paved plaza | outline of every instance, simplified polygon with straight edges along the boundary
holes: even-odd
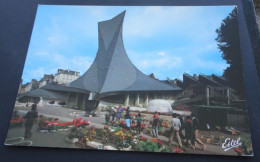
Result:
[[[90,121],[90,125],[94,126],[98,128],[103,128],[105,124],[105,120],[104,115],[98,115],[98,117],[83,117],[81,115],[85,113],[83,111],[58,107],[38,107],[37,110],[39,115],[43,115],[48,117],[52,117],[59,118],[59,121],[67,122],[71,122],[74,118],[78,118],[80,117],[84,120]],[[65,139],[67,134],[66,132],[61,132],[41,133],[37,131],[37,125],[35,124],[32,131],[33,133],[31,140],[33,142],[32,146],[47,147],[70,148],[80,148],[74,144],[65,143]],[[197,144],[197,149],[193,150],[188,148],[184,148],[186,153],[197,154],[212,154],[233,155],[237,155],[234,150],[230,150],[225,152],[222,147],[218,145],[206,144],[207,147],[205,151],[201,150]],[[14,128],[10,129],[7,135],[7,138],[23,137],[25,129],[22,127],[20,128]],[[28,107],[16,107],[16,110],[23,114],[24,114],[31,109]],[[158,139],[160,139],[163,143],[168,144],[168,138],[164,136],[159,135]],[[223,135],[227,136],[228,135],[218,131],[213,131],[215,132],[211,132],[211,135],[219,136]],[[210,133],[206,131],[200,131],[200,136],[206,136]],[[143,133],[140,134],[148,139],[152,138],[151,136]],[[230,135],[231,138],[238,138]],[[172,147],[172,148],[177,146],[177,145]],[[243,134],[240,135],[243,136]]]

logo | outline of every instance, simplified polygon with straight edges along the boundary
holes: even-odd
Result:
[[[233,148],[238,147],[243,144],[242,143],[241,141],[240,143],[240,139],[241,139],[239,136],[237,140],[235,140],[230,138],[226,138],[224,143],[222,145],[222,149],[223,147],[224,151],[227,151]]]

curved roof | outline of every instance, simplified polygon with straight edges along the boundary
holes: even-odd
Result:
[[[64,93],[53,91],[48,90],[41,88],[37,88],[39,89],[35,89],[21,94],[18,98],[19,99],[26,96],[29,97],[41,97],[55,99],[66,99],[66,93]]]
[[[151,78],[144,74],[139,70],[135,67],[128,57],[124,47],[122,38],[123,22],[125,14],[125,11],[110,20],[104,21],[98,23],[98,30],[99,46],[97,54],[95,59],[93,63],[86,73],[78,79],[68,84],[68,86],[85,90],[100,94],[105,93],[113,92],[132,91],[168,91],[181,90],[181,88],[168,85],[157,80]]]

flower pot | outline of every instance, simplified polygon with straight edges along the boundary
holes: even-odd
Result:
[[[40,133],[48,133],[50,131],[48,130],[39,130]]]
[[[68,143],[74,144],[75,143],[79,141],[78,138],[73,138],[71,139],[67,138],[64,140]]]
[[[104,145],[104,150],[119,150],[109,145],[105,146]]]
[[[126,148],[122,147],[119,148],[119,150],[124,151],[130,151],[131,149],[131,144],[130,146]]]
[[[87,143],[87,146],[95,149],[103,149],[104,145],[103,147],[103,144],[93,141],[91,141]]]

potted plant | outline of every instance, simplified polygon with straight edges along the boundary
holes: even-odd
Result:
[[[66,139],[64,140],[68,143],[75,143],[79,141],[78,136],[77,138],[78,129],[77,131],[78,128],[77,127],[73,127],[70,131],[69,134],[68,134]]]

